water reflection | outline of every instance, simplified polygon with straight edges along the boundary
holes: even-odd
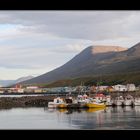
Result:
[[[91,113],[95,112],[99,111],[97,112],[102,111],[106,111],[106,109],[98,108],[93,108],[79,109],[68,109],[64,108],[66,109],[48,109],[48,111],[54,111],[65,112],[67,114],[71,114],[75,112],[80,113],[84,112]]]
[[[6,128],[5,129],[15,128],[18,129],[30,129],[28,128],[35,129],[100,129],[104,130],[121,129],[140,129],[140,106],[130,107],[131,106],[127,106],[125,107],[107,107],[104,109],[97,108],[83,109],[50,109],[46,107],[44,108],[40,107],[40,108],[33,107],[27,108],[15,108],[7,110],[0,110],[0,129]]]
[[[140,106],[133,107],[129,106],[124,106],[126,107],[117,106],[119,107],[107,107],[104,109],[99,108],[81,109],[72,109],[56,110],[60,113],[63,113],[62,118],[63,116],[62,120],[69,121],[66,123],[69,123],[69,127],[71,128],[75,127],[79,129],[104,129],[102,130],[111,129],[140,129]]]
[[[86,112],[89,113],[97,112],[98,110],[98,112],[101,111],[106,111],[106,107],[105,109],[101,108],[90,108],[86,109]]]
[[[140,106],[135,106],[135,109],[134,107],[135,112],[140,114]]]

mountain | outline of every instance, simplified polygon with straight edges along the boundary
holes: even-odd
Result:
[[[24,81],[34,78],[33,76],[25,76],[27,77],[22,77],[17,79],[16,81],[15,79],[15,83],[23,82]]]
[[[13,84],[15,80],[0,80],[0,87],[3,87]]]
[[[22,84],[36,84],[51,83],[60,80],[75,78],[84,77],[97,76],[115,74],[123,74],[133,72],[131,73],[136,72],[135,73],[140,71],[140,43],[139,43],[128,49],[122,47],[116,46],[90,46],[85,49],[65,64],[60,67],[53,70],[49,72],[34,78],[33,79],[22,82]]]
[[[21,82],[34,78],[33,76],[25,76],[27,77],[22,77],[15,80],[0,80],[0,86],[4,87],[16,84],[17,83]]]

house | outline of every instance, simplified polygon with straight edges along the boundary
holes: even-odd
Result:
[[[34,89],[34,93],[42,93],[44,91],[40,88],[36,89]]]
[[[136,89],[135,84],[127,84],[126,88],[127,86],[127,91],[136,91]]]
[[[114,86],[108,86],[107,89],[108,92],[114,92],[116,90],[112,87]]]
[[[127,91],[127,89],[126,85],[122,85],[118,84],[119,85],[114,85],[113,87],[115,91],[121,91],[119,92]]]
[[[15,87],[16,89],[20,89],[22,86],[20,84],[16,84]]]
[[[103,91],[107,90],[108,86],[98,86],[97,89],[99,91]]]
[[[37,89],[39,87],[35,86],[30,86],[26,87],[26,89]]]
[[[140,85],[136,87],[136,91],[139,91],[140,89]]]
[[[95,87],[94,85],[90,87],[90,92],[96,92],[96,85]]]

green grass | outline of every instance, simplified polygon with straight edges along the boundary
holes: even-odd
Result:
[[[137,85],[140,85],[140,72],[132,72],[134,73],[129,72],[131,73],[116,74],[101,75],[101,74],[97,76],[93,76],[85,77],[74,78],[68,79],[60,80],[47,84],[44,83],[40,84],[32,84],[35,86],[44,87],[48,87],[48,88],[52,87],[69,86],[75,86],[83,84],[83,85],[87,86],[96,85],[97,83],[98,82],[102,82],[99,84],[104,85],[109,85],[122,84],[133,83]]]

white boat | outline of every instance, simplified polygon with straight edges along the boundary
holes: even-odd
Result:
[[[125,100],[124,103],[125,106],[131,106],[132,104],[132,100]]]
[[[135,106],[140,106],[140,98],[135,98],[134,103]]]
[[[55,98],[53,102],[48,102],[48,108],[57,108],[58,107],[62,108],[67,106],[65,102],[64,102],[62,98],[58,97],[56,98]]]
[[[125,98],[124,103],[125,106],[130,106],[134,104],[134,100],[132,96],[131,95],[127,95]]]
[[[89,97],[86,95],[87,96],[83,95],[84,96],[81,95],[80,94],[74,102],[80,103],[84,104],[82,103],[87,103],[89,101]]]
[[[82,96],[83,95],[78,95],[78,97],[74,100],[73,101],[74,104],[79,104],[81,108],[82,107],[85,107],[85,104],[90,102],[90,101],[94,99],[90,98],[85,94]]]
[[[115,105],[120,106],[122,106],[124,102],[124,100],[122,96],[118,96],[120,97],[116,97],[115,102],[114,100]]]
[[[113,102],[111,101],[108,102],[108,100],[105,104],[108,106],[112,106]]]
[[[113,102],[111,99],[111,96],[107,96],[105,102],[106,100],[105,104],[108,106],[112,106]]]

